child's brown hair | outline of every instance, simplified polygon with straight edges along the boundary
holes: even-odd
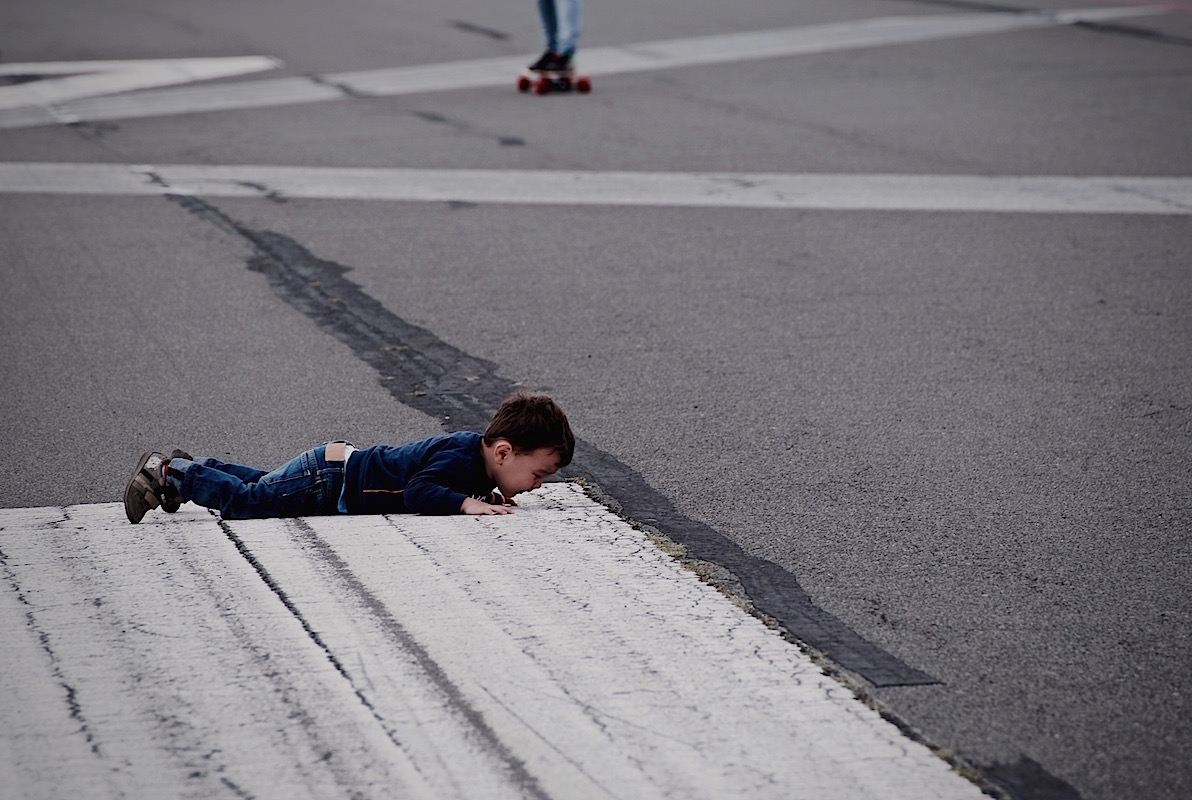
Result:
[[[565,413],[549,396],[540,393],[518,392],[504,401],[489,423],[483,435],[484,442],[490,446],[498,439],[507,439],[516,451],[525,453],[544,447],[552,448],[558,453],[560,469],[570,463],[574,454],[575,440]]]

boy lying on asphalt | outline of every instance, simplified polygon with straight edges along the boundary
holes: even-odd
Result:
[[[143,454],[126,489],[124,500],[128,520],[135,524],[157,506],[172,514],[187,500],[218,511],[224,519],[239,519],[337,514],[423,513],[428,514],[510,514],[514,495],[540,487],[543,480],[571,462],[576,444],[566,416],[556,403],[544,394],[519,393],[504,401],[483,433],[455,432],[397,446],[381,445],[360,449],[338,440],[307,451],[271,472],[208,458],[195,458],[178,449],[168,457],[158,451]]]

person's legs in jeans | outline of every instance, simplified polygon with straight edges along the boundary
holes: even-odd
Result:
[[[207,457],[195,459],[195,464],[221,471],[238,478],[243,481],[250,483],[258,481],[268,474],[266,471],[243,465],[222,462],[214,458]]]
[[[538,0],[538,9],[542,25],[543,34],[547,53],[557,53],[557,37],[558,27],[555,0]]]
[[[269,473],[251,467],[224,463],[212,458],[204,458],[189,462],[181,459],[172,459],[167,472],[167,479],[179,492],[182,498],[208,508],[218,509],[224,519],[238,519],[298,516],[335,513],[343,478],[342,463],[327,464],[324,458],[325,445],[305,452]]]
[[[557,29],[557,21],[555,35],[557,48],[556,52],[564,59],[570,60],[574,55],[578,45],[582,24],[582,0],[558,0],[563,6],[562,17],[563,29],[560,33]]]

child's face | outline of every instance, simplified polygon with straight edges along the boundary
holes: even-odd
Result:
[[[547,477],[558,471],[559,465],[559,454],[552,448],[544,447],[528,452],[519,452],[511,449],[499,455],[494,471],[493,477],[502,496],[510,498],[517,494],[539,488]]]

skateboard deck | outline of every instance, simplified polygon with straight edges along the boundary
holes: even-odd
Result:
[[[527,69],[522,71],[517,80],[517,90],[523,94],[532,91],[538,95],[543,95],[553,92],[562,92],[575,91],[582,94],[589,93],[592,89],[592,83],[589,76],[576,74],[575,70],[547,71],[535,71]]]

